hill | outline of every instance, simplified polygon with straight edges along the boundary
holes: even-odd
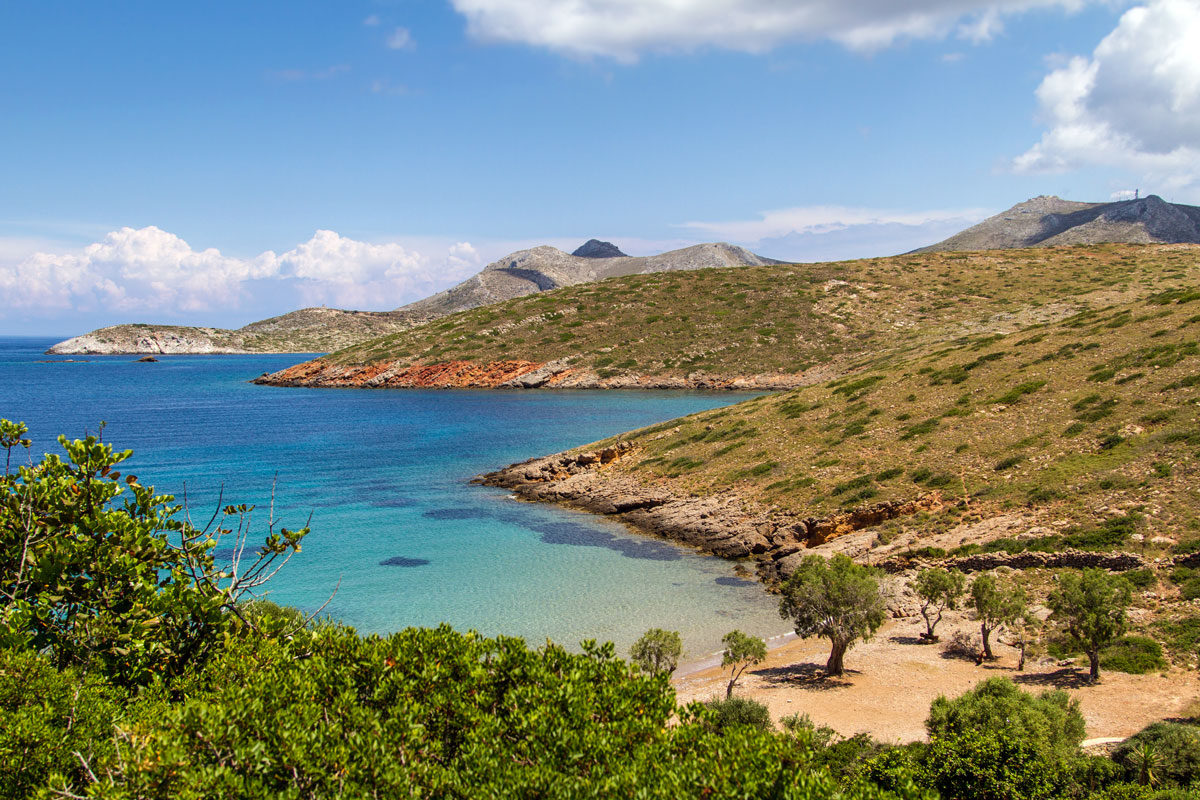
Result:
[[[614,277],[641,274],[780,263],[759,256],[745,249],[724,243],[701,244],[648,257],[627,257],[609,243],[591,240],[571,255],[548,245],[515,252],[488,265],[484,270],[452,288],[403,307],[397,311],[440,316],[563,287],[599,281]]]
[[[112,354],[135,353],[170,354],[280,352],[312,353],[330,351],[362,340],[411,327],[421,318],[389,312],[365,312],[323,308],[308,308],[256,322],[235,330],[203,327],[136,324],[128,324],[106,327],[57,343],[46,352],[53,354]]]
[[[933,253],[832,263],[765,266],[626,276],[526,297],[454,314],[435,322],[366,342],[260,379],[265,383],[313,386],[406,387],[410,386],[608,388],[786,388],[827,380],[850,368],[862,356],[952,341],[964,335],[1005,332],[1070,316],[1085,308],[1111,303],[1132,280],[1159,281],[1177,260],[1191,258],[1195,249],[1110,246],[975,253]]]
[[[1200,243],[1200,207],[1167,203],[1154,194],[1140,199],[1103,203],[1088,203],[1063,200],[1053,196],[1040,196],[1016,205],[939,243],[921,249],[916,252],[961,251],[1119,242],[1130,243]]]
[[[327,352],[392,332],[404,330],[453,312],[552,289],[622,275],[716,267],[778,263],[725,243],[704,244],[647,257],[627,257],[613,244],[592,239],[569,255],[553,247],[545,246],[515,252],[487,266],[483,271],[453,288],[389,312],[369,312],[319,308],[304,309],[253,323],[237,330],[203,327],[130,324],[107,327],[60,342],[46,351],[53,354]]]
[[[563,502],[618,517],[645,530],[731,557],[754,559],[759,574],[769,582],[787,574],[809,548],[839,549],[901,570],[911,556],[976,559],[963,567],[1099,565],[1128,570],[1185,562],[1200,540],[1200,504],[1195,489],[1200,471],[1200,247],[1103,245],[987,254],[910,256],[889,260],[889,275],[935,280],[939,258],[960,258],[960,267],[929,287],[935,293],[958,282],[964,288],[943,296],[951,311],[939,319],[933,311],[844,359],[818,383],[702,413],[499,471],[482,479],[532,499]],[[1163,574],[1161,599],[1178,596]],[[972,300],[976,293],[992,295],[984,304]]]

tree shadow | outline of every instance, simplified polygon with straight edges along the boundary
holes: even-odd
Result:
[[[750,671],[750,673],[760,678],[769,685],[779,687],[785,686],[809,690],[824,691],[848,687],[852,685],[846,676],[861,674],[856,670],[845,669],[846,675],[838,677],[832,677],[827,675],[823,666],[811,663],[801,663],[784,666],[764,668]]]
[[[928,639],[917,636],[910,636],[897,634],[889,637],[889,641],[897,644],[912,645],[923,645],[936,644],[939,642],[934,642]]]
[[[1084,670],[1072,667],[1068,667],[1045,673],[1016,673],[1013,678],[1014,682],[1021,684],[1048,686],[1061,689],[1072,688],[1083,688],[1096,685],[1090,680],[1088,673]]]

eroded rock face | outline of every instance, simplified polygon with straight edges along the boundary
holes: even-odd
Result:
[[[567,359],[544,362],[517,360],[490,362],[456,361],[422,365],[412,365],[397,361],[385,361],[362,365],[338,365],[322,357],[256,378],[255,383],[274,386],[324,388],[482,388],[526,389],[549,388],[578,389],[654,389],[785,390],[801,385],[806,379],[800,374],[770,374],[743,376],[690,375],[685,377],[627,374],[601,377],[591,369],[571,366]]]
[[[1124,553],[1105,553],[1069,549],[1055,552],[987,553],[940,559],[912,559],[900,557],[889,559],[880,565],[887,572],[894,573],[937,566],[964,572],[980,572],[1005,567],[1016,569],[1047,568],[1099,568],[1114,571],[1125,571],[1141,569],[1149,566],[1149,562],[1136,554]]]
[[[725,558],[756,560],[759,577],[770,585],[786,579],[799,564],[809,548],[845,534],[899,516],[942,506],[942,496],[936,492],[908,502],[885,502],[830,517],[805,519],[774,509],[750,506],[732,493],[700,497],[678,497],[663,487],[648,486],[633,476],[607,468],[637,450],[631,442],[624,442],[593,452],[557,454],[516,464],[476,478],[476,482],[506,488],[526,500],[557,503],[615,517],[643,532],[685,544]]]

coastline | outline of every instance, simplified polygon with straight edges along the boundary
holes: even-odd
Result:
[[[521,360],[479,362],[462,360],[416,365],[399,361],[385,361],[359,365],[340,365],[318,358],[254,379],[255,384],[282,387],[331,388],[428,389],[432,388],[493,389],[603,389],[766,391],[785,390],[811,384],[827,376],[808,373],[771,373],[751,375],[715,375],[696,372],[683,376],[639,374],[604,375],[589,368],[572,366],[569,359],[544,362]]]

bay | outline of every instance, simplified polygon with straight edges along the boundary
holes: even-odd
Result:
[[[450,624],[460,629],[521,636],[536,645],[548,639],[573,648],[586,639],[613,640],[621,651],[650,626],[681,631],[689,658],[719,650],[720,635],[735,628],[766,637],[786,631],[774,601],[755,583],[736,577],[730,563],[632,532],[612,520],[550,506],[516,502],[504,492],[469,484],[471,476],[519,460],[576,446],[630,429],[732,403],[752,395],[690,392],[562,392],[410,391],[286,389],[252,385],[250,378],[303,360],[297,355],[161,356],[157,363],[138,363],[134,356],[79,356],[76,362],[42,354],[54,339],[0,338],[0,416],[28,423],[35,453],[58,452],[57,433],[73,438],[102,429],[104,440],[135,454],[124,470],[186,501],[194,522],[205,522],[219,503],[255,503],[254,528],[258,539],[265,533],[273,493],[276,517],[289,528],[312,524],[302,550],[271,584],[271,600],[312,610],[336,591],[325,612],[365,632],[385,633],[414,625]]]

